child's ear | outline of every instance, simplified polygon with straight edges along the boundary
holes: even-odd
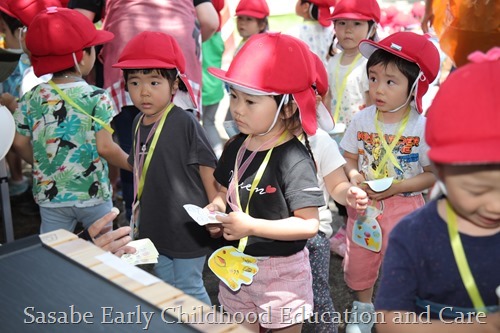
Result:
[[[297,105],[293,99],[292,101],[283,106],[283,111],[285,111],[281,114],[281,118],[283,119],[287,119],[292,117],[298,109]]]
[[[177,91],[179,88],[179,78],[176,78],[173,83],[171,87],[171,94],[174,95]]]

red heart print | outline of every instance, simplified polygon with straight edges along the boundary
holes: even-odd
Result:
[[[270,185],[268,185],[265,190],[265,192],[271,194],[269,193],[273,193],[276,192],[276,188],[275,188]]]

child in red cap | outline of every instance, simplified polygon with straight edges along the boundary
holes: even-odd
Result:
[[[328,60],[327,69],[329,76],[329,82],[331,101],[330,109],[336,124],[334,131],[330,133],[337,143],[341,141],[346,127],[350,124],[352,117],[358,112],[371,103],[368,93],[368,79],[365,72],[367,59],[362,57],[358,47],[359,42],[365,38],[375,40],[377,25],[380,20],[380,9],[376,0],[342,0],[335,6],[333,14],[330,18],[334,23],[334,28],[338,42],[337,47],[343,51],[335,55]],[[331,247],[332,251],[343,257],[345,253],[345,224],[331,239]],[[347,212],[345,206],[335,202],[340,216],[347,222]]]
[[[62,8],[50,7],[34,17],[26,36],[26,44],[31,53],[31,60],[36,76],[53,73],[52,81],[40,84],[22,96],[15,114],[18,135],[14,143],[16,149],[24,159],[33,164],[33,192],[35,201],[39,204],[42,222],[39,230],[43,233],[61,228],[73,231],[78,220],[86,227],[110,211],[112,204],[107,162],[125,169],[131,169],[126,161],[127,155],[113,142],[109,127],[114,111],[110,97],[105,91],[89,85],[81,78],[92,69],[95,59],[94,45],[105,43],[113,38],[113,34],[97,30],[83,15],[75,11]]]
[[[332,213],[327,204],[319,208],[319,229],[318,234],[308,240],[306,246],[309,251],[309,258],[311,267],[314,302],[314,312],[313,321],[316,332],[337,332],[339,321],[334,306],[330,291],[329,274],[330,256],[330,238],[333,233],[332,223],[333,219]],[[346,206],[347,193],[363,198],[368,202],[366,194],[359,188],[349,190],[351,186],[346,176],[343,168],[345,161],[336,143],[324,129],[318,128],[315,134],[309,137],[309,141],[317,169],[318,185],[323,192],[325,203],[331,198]],[[325,97],[328,90],[328,76],[321,59],[313,53],[315,59],[317,76],[315,83],[317,98],[317,108],[326,108],[323,101],[318,100]],[[326,109],[324,114],[330,118],[330,113]],[[323,114],[317,110],[318,115]]]
[[[239,51],[244,44],[252,35],[264,32],[269,29],[268,17],[270,13],[266,0],[240,0],[235,10],[237,31],[242,38],[242,40],[235,51],[235,55]]]
[[[470,63],[451,73],[438,92],[427,114],[426,135],[429,146],[429,157],[440,180],[444,195],[429,202],[422,208],[405,217],[391,232],[389,244],[382,268],[382,274],[375,305],[384,319],[384,324],[377,325],[377,332],[500,332],[500,326],[500,267],[500,158],[499,150],[500,142],[500,114],[497,109],[500,102],[500,48],[494,48],[486,54],[477,52],[469,56]],[[417,318],[412,323],[397,318]]]
[[[439,71],[439,54],[433,43],[424,36],[409,32],[398,32],[379,42],[364,40],[359,44],[360,52],[368,59],[367,70],[370,84],[369,88],[370,98],[375,104],[364,109],[355,115],[344,136],[341,143],[347,163],[344,170],[353,185],[363,185],[372,202],[364,216],[358,215],[353,210],[348,208],[347,238],[347,250],[344,262],[344,277],[348,286],[356,291],[358,300],[353,303],[353,310],[346,332],[370,332],[374,319],[372,315],[374,310],[372,303],[373,288],[377,279],[380,265],[387,245],[389,233],[403,216],[424,205],[423,191],[433,185],[435,181],[427,154],[428,147],[424,135],[425,119],[422,115],[422,97]]]
[[[318,232],[318,207],[325,205],[322,192],[318,187],[316,172],[310,151],[293,135],[304,130],[308,147],[307,135],[312,135],[316,132],[317,122],[314,91],[312,86],[316,79],[315,64],[307,45],[294,37],[278,34],[265,33],[252,36],[234,59],[227,71],[209,67],[209,72],[227,83],[230,88],[230,110],[241,133],[229,140],[224,150],[214,174],[222,189],[207,208],[211,211],[227,212],[228,216],[217,216],[222,225],[211,224],[208,228],[214,236],[223,236],[226,246],[218,250],[209,260],[209,266],[217,274],[217,265],[222,267],[224,262],[243,261],[241,270],[232,280],[222,279],[219,291],[219,301],[230,314],[244,314],[248,321],[258,322],[261,327],[268,329],[286,329],[290,332],[300,332],[303,323],[312,313],[313,299],[311,273],[306,242]],[[255,263],[259,269],[253,280],[245,273],[256,272]]]
[[[298,38],[305,42],[315,54],[319,56],[324,65],[326,66],[329,48],[334,35],[332,23],[330,19],[331,13],[331,9],[335,4],[336,0],[297,0],[295,8],[295,12],[299,17],[303,18],[303,22],[297,27],[297,34]]]
[[[154,272],[163,280],[205,303],[212,304],[203,284],[202,273],[208,251],[212,241],[208,232],[193,221],[182,206],[191,203],[203,208],[216,194],[218,189],[213,174],[217,161],[203,129],[192,113],[183,110],[172,102],[175,95],[181,91],[190,96],[192,104],[196,105],[193,93],[185,74],[186,64],[183,54],[175,38],[164,33],[147,31],[139,34],[128,42],[114,67],[122,69],[128,92],[134,104],[141,112],[134,120],[132,128],[134,132],[132,150],[129,156],[129,163],[134,166],[134,200],[131,225],[140,238],[150,238],[160,253]]]

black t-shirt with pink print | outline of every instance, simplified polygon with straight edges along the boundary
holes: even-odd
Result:
[[[287,142],[274,148],[267,166],[251,198],[249,212],[252,217],[273,220],[283,219],[292,216],[295,210],[307,207],[319,207],[324,205],[323,193],[318,187],[316,173],[313,162],[304,146],[296,137]],[[294,254],[303,249],[307,240],[287,241],[281,241],[251,236],[244,251],[247,254],[255,256],[286,256]],[[214,174],[217,181],[224,187],[228,187],[233,175],[235,161],[238,150],[245,140],[246,135],[239,135],[225,150],[220,159]],[[251,186],[256,174],[268,151],[266,150],[258,152],[246,171],[239,178],[239,195],[244,211],[248,200]],[[226,242],[226,245],[238,246],[238,241],[234,242]],[[251,152],[247,150],[243,158],[243,163]],[[227,205],[227,212],[231,211],[231,206]]]

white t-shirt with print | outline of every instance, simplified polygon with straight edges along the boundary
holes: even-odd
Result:
[[[342,123],[348,126],[355,114],[366,107],[366,94],[369,88],[369,84],[366,69],[367,59],[361,56],[356,62],[346,81],[345,88],[341,100],[341,106],[339,112],[339,117],[336,123]],[[339,95],[343,81],[351,65],[341,65],[340,61],[343,53],[340,53],[329,59],[327,67],[327,71],[329,76],[329,86],[332,97],[331,108],[332,115],[335,115],[336,107],[339,100]]]
[[[426,118],[418,113],[412,105],[408,122],[398,142],[394,148],[392,153],[396,158],[402,170],[394,166],[393,162],[389,159],[383,170],[380,177],[392,177],[396,180],[408,179],[414,177],[423,172],[423,167],[429,166],[430,162],[427,154],[429,149],[424,136]],[[375,179],[374,171],[378,168],[380,162],[385,154],[385,150],[380,140],[375,126],[376,116],[376,107],[372,105],[358,113],[354,116],[351,123],[348,127],[340,144],[344,150],[353,154],[358,154],[358,170],[364,173],[366,181]],[[380,128],[384,135],[389,145],[393,137],[397,134],[400,123],[388,124],[379,123]],[[422,192],[416,193],[405,193],[404,196],[415,195]]]

